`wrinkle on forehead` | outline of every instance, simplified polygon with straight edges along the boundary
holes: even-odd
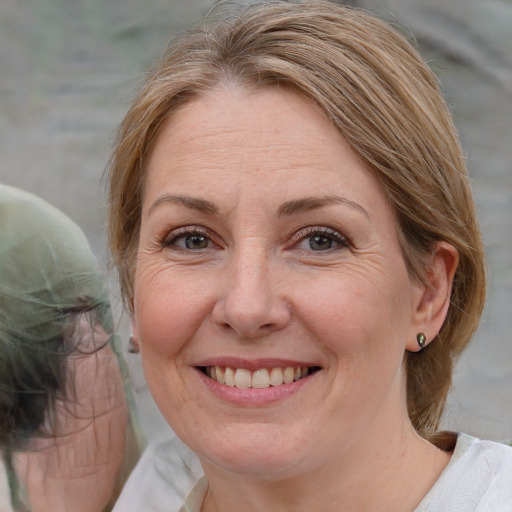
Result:
[[[371,220],[373,207],[366,200],[370,180],[380,187],[360,156],[355,152],[318,107],[293,90],[265,88],[251,91],[238,87],[217,89],[193,99],[171,118],[163,128],[150,159],[147,185],[151,185],[151,195],[145,199],[154,200],[163,193],[203,198],[216,204],[224,216],[228,206],[218,202],[229,202],[229,210],[241,200],[242,188],[252,196],[256,186],[265,196],[284,194],[290,183],[298,184],[297,193],[287,199],[301,202],[300,208],[312,208],[311,198],[338,196],[347,205],[354,207]],[[271,214],[278,216],[298,208],[299,203],[283,206],[274,204]],[[285,180],[273,180],[274,173],[288,175]],[[361,172],[367,175],[362,180],[357,177]],[[337,190],[333,191],[333,180],[337,182]],[[360,182],[360,186],[354,186],[355,182]]]

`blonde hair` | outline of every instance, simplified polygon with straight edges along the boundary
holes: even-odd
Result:
[[[407,354],[407,395],[409,416],[415,428],[425,436],[437,428],[450,386],[454,360],[468,343],[478,324],[485,298],[486,281],[484,253],[464,159],[450,113],[441,95],[436,77],[409,42],[390,26],[366,13],[324,1],[294,3],[273,2],[253,7],[230,18],[215,22],[181,36],[168,50],[148,78],[120,126],[110,168],[109,239],[114,262],[118,269],[125,304],[132,310],[134,272],[141,213],[141,205],[147,161],[164,122],[191,99],[226,82],[244,87],[259,88],[278,85],[293,88],[320,108],[367,164],[386,193],[394,212],[404,257],[412,277],[426,282],[426,263],[437,241],[446,241],[459,251],[459,263],[455,276],[447,318],[436,339],[423,352]]]

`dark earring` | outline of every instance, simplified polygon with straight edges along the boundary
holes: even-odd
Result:
[[[426,339],[426,337],[424,333],[418,333],[416,337],[417,338],[417,342],[421,350],[425,347]]]

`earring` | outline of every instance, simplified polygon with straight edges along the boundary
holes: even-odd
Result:
[[[138,342],[135,338],[133,334],[131,334],[129,338],[128,348],[128,352],[131,353],[135,354],[140,352],[140,348]]]
[[[418,333],[416,337],[417,338],[417,342],[421,350],[425,347],[426,339],[426,337],[424,333]]]

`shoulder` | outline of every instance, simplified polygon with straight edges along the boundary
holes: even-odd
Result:
[[[176,438],[170,440],[150,444],[145,450],[125,485],[112,512],[139,512],[143,510],[147,512],[166,512],[178,510],[191,490],[202,475],[202,469],[195,455]]]
[[[459,434],[457,442],[456,449],[460,446],[461,456],[460,458],[461,462],[466,458],[471,459],[475,462],[493,461],[493,463],[504,469],[512,469],[512,447],[506,444],[485,440],[475,438],[465,434]]]
[[[510,512],[512,508],[512,447],[492,441],[481,440],[464,434],[459,434],[453,455],[448,465],[434,486],[416,510],[418,512],[439,512],[449,510],[453,512]]]
[[[454,471],[459,472],[463,470],[465,474],[471,476],[476,480],[480,480],[484,483],[499,482],[506,482],[508,492],[512,502],[512,447],[501,443],[485,440],[477,439],[464,434],[459,434],[456,450],[460,447],[460,454],[455,460]]]

